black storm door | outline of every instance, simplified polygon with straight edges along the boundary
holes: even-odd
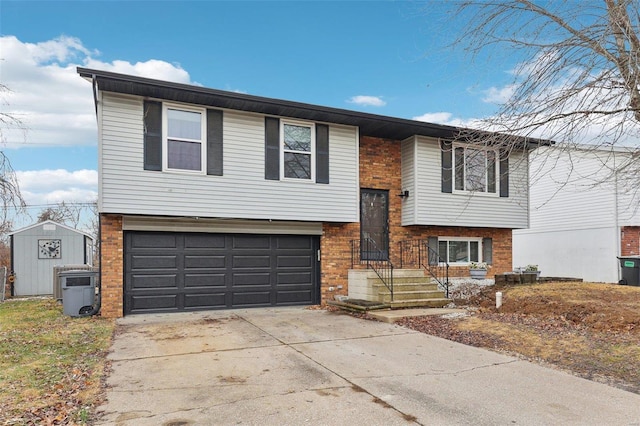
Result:
[[[360,240],[361,260],[387,260],[389,256],[389,237],[388,214],[388,191],[384,190],[378,190],[362,189],[361,194],[360,211],[361,227]]]

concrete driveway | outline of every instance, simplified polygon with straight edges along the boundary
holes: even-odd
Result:
[[[120,425],[288,425],[311,424],[334,425],[465,425],[561,425],[575,424],[640,425],[640,396],[507,356],[415,332],[395,325],[358,319],[344,314],[300,308],[271,308],[177,314],[132,316],[121,319],[110,357],[113,369],[108,379],[107,403],[100,407],[103,415],[99,424]]]

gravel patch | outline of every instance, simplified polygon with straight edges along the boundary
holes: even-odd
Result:
[[[449,295],[452,300],[466,300],[480,293],[482,289],[495,284],[494,279],[487,279],[479,280],[468,278],[458,278],[449,280]]]

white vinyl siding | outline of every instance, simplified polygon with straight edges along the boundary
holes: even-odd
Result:
[[[576,151],[570,156],[555,150],[542,149],[532,155],[531,178],[531,223],[530,230],[520,232],[534,232],[564,230],[589,229],[616,226],[616,196],[613,182],[597,186],[593,185],[608,173],[608,169],[603,169],[601,159],[589,155],[585,156]]]
[[[265,143],[264,115],[225,110],[223,114],[224,176],[194,175],[143,170],[143,99],[103,93],[99,119],[102,123],[100,147],[101,169],[100,194],[100,208],[103,213],[256,219],[344,222],[358,222],[357,209],[359,197],[358,178],[358,136],[356,127],[329,125],[330,165],[330,184],[311,184],[297,180],[271,181],[264,179]]]
[[[617,257],[620,253],[620,230],[622,226],[640,226],[640,219],[635,180],[630,186],[624,183],[622,176],[617,177],[610,172],[616,169],[616,165],[624,162],[629,154],[623,151],[576,149],[569,151],[562,147],[540,148],[532,153],[531,170],[531,228],[513,231],[513,257],[514,267],[531,263],[539,265],[543,276],[575,277],[594,282],[618,282],[619,263]]]
[[[414,190],[403,205],[403,225],[465,226],[469,227],[524,228],[528,226],[528,168],[526,152],[512,152],[509,158],[509,197],[498,197],[494,194],[478,193],[443,193],[441,189],[441,151],[438,139],[422,137],[416,137],[402,143],[403,161],[413,150],[415,161],[415,177],[411,175],[409,167],[403,167],[403,184],[406,175],[409,182],[414,180]],[[414,210],[414,214],[404,212],[405,209]]]

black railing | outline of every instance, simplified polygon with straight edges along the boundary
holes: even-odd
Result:
[[[384,251],[379,249],[374,241],[369,238],[365,238],[362,242],[359,240],[351,240],[351,264],[353,269],[357,265],[366,265],[367,269],[372,269],[381,281],[390,292],[391,301],[394,301],[393,280],[393,272],[394,266],[390,260],[388,251]]]
[[[420,268],[425,270],[438,284],[445,291],[447,299],[449,296],[449,264],[440,257],[437,251],[429,246],[427,240],[407,240],[399,242],[400,250],[401,268]]]

